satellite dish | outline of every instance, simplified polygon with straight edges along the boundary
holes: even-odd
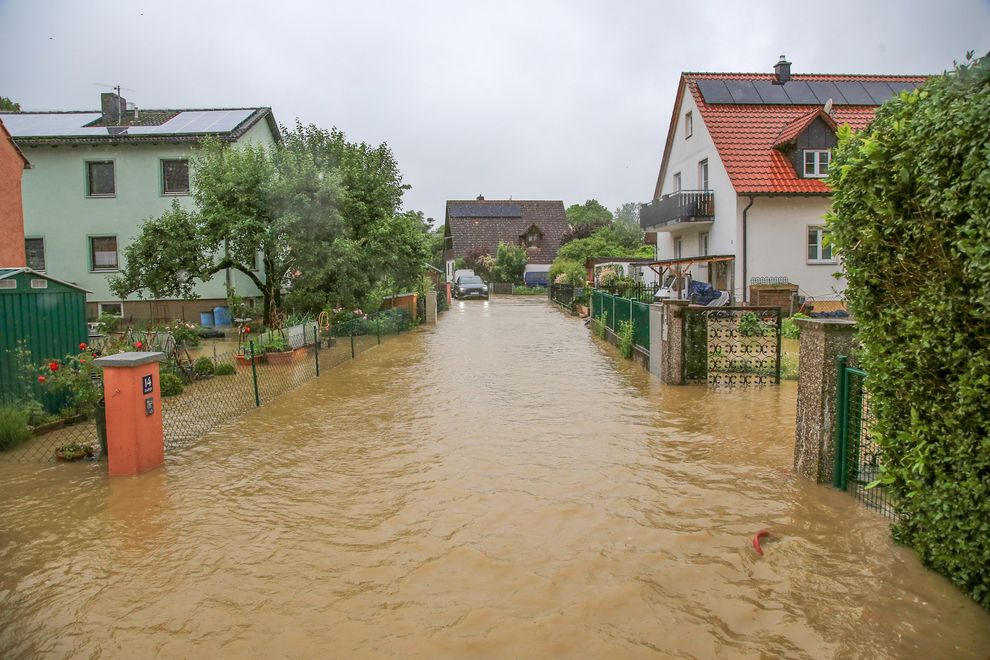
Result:
[[[827,114],[831,114],[831,112],[833,104],[833,99],[829,98],[826,102],[824,106],[824,112]]]

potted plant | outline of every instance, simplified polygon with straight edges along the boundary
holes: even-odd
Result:
[[[251,344],[246,344],[241,347],[241,351],[235,355],[235,360],[238,366],[250,366],[252,362],[252,354],[257,362],[261,362],[264,357],[264,348],[255,348],[253,354]]]
[[[75,442],[60,446],[55,449],[55,456],[59,461],[70,462],[92,457],[95,453],[92,446],[80,443]]]

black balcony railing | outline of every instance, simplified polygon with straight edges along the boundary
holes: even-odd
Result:
[[[665,196],[642,206],[640,211],[641,227],[647,229],[683,222],[702,221],[707,221],[714,217],[714,191],[680,191]]]

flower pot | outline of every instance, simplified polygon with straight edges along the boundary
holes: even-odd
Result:
[[[251,366],[251,358],[246,356],[242,354],[236,354],[235,357],[235,361],[238,366]]]
[[[92,447],[88,445],[76,445],[74,446],[65,446],[56,448],[55,455],[58,461],[63,462],[73,462],[94,456],[94,451]]]
[[[268,364],[275,365],[284,365],[291,364],[293,360],[294,351],[290,350],[288,351],[274,352],[270,351],[266,353],[267,360]]]

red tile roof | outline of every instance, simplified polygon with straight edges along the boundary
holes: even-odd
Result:
[[[735,73],[683,73],[681,78],[655,196],[659,196],[666,170],[667,162],[685,89],[691,93],[737,194],[827,194],[831,191],[821,179],[799,178],[787,157],[773,146],[794,138],[816,118],[822,109],[820,105],[794,105],[706,104],[696,82],[703,79],[773,81],[773,74]],[[903,82],[920,83],[926,81],[926,76],[846,75],[832,74],[793,74],[790,80],[810,82],[814,81]],[[855,130],[863,130],[872,119],[877,106],[834,104],[831,115],[836,125],[848,124]]]

